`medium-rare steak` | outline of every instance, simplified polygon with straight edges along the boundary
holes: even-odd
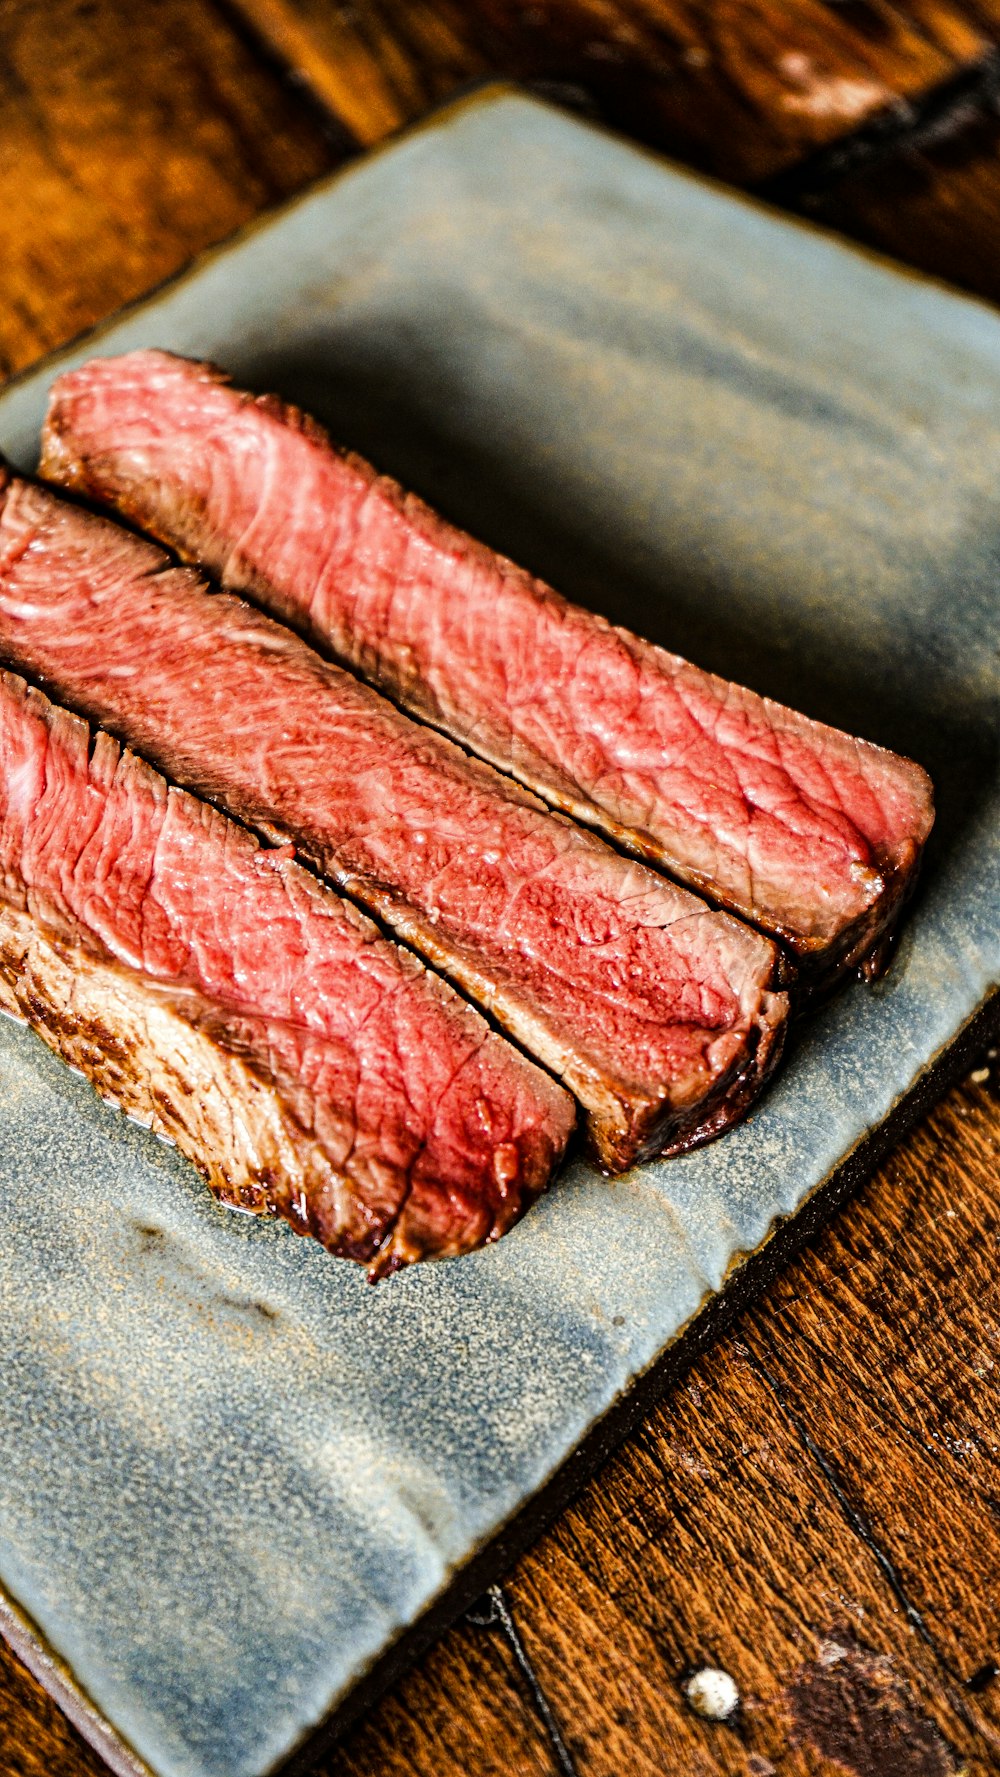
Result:
[[[274,841],[292,841],[302,855],[445,971],[575,1092],[586,1108],[591,1151],[615,1172],[643,1155],[685,1146],[716,1132],[744,1111],[777,1059],[787,1011],[785,995],[772,989],[778,958],[771,942],[613,850],[424,725],[415,723],[350,674],[323,661],[302,639],[231,595],[209,592],[194,572],[171,565],[158,548],[33,483],[14,480],[0,496],[0,656],[133,747],[172,779],[209,798]]]
[[[382,937],[372,922],[280,851],[268,850],[216,810],[164,782],[150,767],[9,673],[0,674],[0,1008],[25,1020],[123,1109],[178,1142],[226,1203],[285,1218],[337,1254],[369,1264],[375,1276],[421,1258],[462,1253],[502,1234],[545,1185],[574,1125],[572,1100],[414,957]]]
[[[715,677],[578,607],[452,526],[359,458],[336,449],[316,424],[273,398],[242,395],[211,367],[149,351],[88,364],[56,381],[46,429],[43,474],[105,501],[309,635],[403,704],[535,791],[784,941],[815,982],[856,965],[876,968],[887,935],[911,887],[932,821],[931,783],[918,766]]]

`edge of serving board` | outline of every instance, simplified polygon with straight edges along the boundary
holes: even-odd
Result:
[[[964,1072],[993,1035],[1000,1035],[1000,983],[993,985],[975,1010],[924,1067],[881,1122],[866,1131],[789,1218],[778,1218],[759,1247],[732,1260],[720,1291],[706,1294],[695,1313],[644,1371],[640,1372],[547,1481],[456,1571],[415,1621],[400,1632],[319,1723],[271,1768],[266,1777],[300,1777],[540,1536],[648,1412],[719,1335],[750,1305],[870,1176],[881,1160]],[[22,369],[0,387],[0,397],[50,369],[190,279],[316,195],[329,190],[412,136],[440,127],[464,111],[514,96],[562,116],[563,109],[513,81],[489,79],[471,84],[370,149],[353,156],[200,253],[174,273]],[[91,1699],[46,1639],[0,1582],[0,1635],[117,1777],[157,1777]],[[812,236],[836,243],[841,251],[882,268],[900,280],[940,290],[957,304],[992,313],[992,305],[817,223],[686,166],[595,121],[574,114],[566,121],[615,141],[676,177]]]
[[[866,1131],[790,1217],[777,1220],[758,1249],[733,1259],[721,1290],[706,1295],[693,1316],[645,1371],[641,1372],[552,1475],[450,1578],[413,1624],[405,1627],[322,1719],[267,1772],[267,1777],[303,1777],[331,1747],[482,1594],[540,1537],[644,1417],[716,1339],[751,1304],[869,1178],[882,1159],[964,1073],[993,1036],[1000,1035],[1000,988],[997,984],[923,1069],[881,1122]],[[158,1777],[94,1703],[28,1617],[0,1583],[0,1634],[117,1777]]]
[[[681,162],[662,151],[628,137],[604,122],[567,109],[515,80],[487,76],[464,84],[415,120],[401,126],[372,146],[358,151],[281,200],[262,209],[248,221],[199,252],[174,271],[0,382],[0,399],[37,376],[48,372],[91,342],[95,344],[127,318],[200,275],[203,270],[308,201],[346,181],[378,159],[390,155],[402,143],[446,125],[462,113],[513,97],[562,118],[567,124],[605,138],[689,185],[712,191],[729,202],[768,217],[798,232],[835,244],[843,253],[884,270],[900,281],[937,290],[957,304],[996,316],[997,306],[932,273],[920,270],[811,218],[782,208],[780,204]]]

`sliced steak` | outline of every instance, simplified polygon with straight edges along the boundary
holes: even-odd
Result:
[[[338,1254],[369,1264],[376,1275],[421,1258],[462,1253],[502,1234],[545,1186],[575,1121],[571,1099],[414,957],[384,938],[366,917],[284,854],[268,849],[213,808],[166,784],[150,767],[9,673],[0,677],[0,1009],[23,1018],[122,1108],[178,1143],[225,1202],[282,1217]]]
[[[105,501],[295,626],[406,706],[544,797],[781,939],[816,983],[858,964],[876,967],[892,924],[912,886],[933,816],[931,785],[921,767],[717,678],[585,611],[449,524],[358,457],[338,450],[315,423],[275,399],[241,394],[215,369],[151,350],[88,364],[56,381],[46,429],[43,474]]]
[[[231,595],[210,592],[194,572],[171,565],[159,549],[36,484],[14,479],[0,495],[0,657],[136,749],[172,779],[217,803],[273,841],[294,843],[301,855],[432,960],[571,1087],[586,1108],[591,1150],[604,1167],[617,1172],[647,1154],[689,1146],[741,1115],[778,1058],[787,1010],[786,997],[773,989],[778,956],[770,941],[605,845],[424,725],[415,723],[351,674],[322,660],[301,638]]]

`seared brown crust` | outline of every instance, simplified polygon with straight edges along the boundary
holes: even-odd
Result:
[[[225,1206],[262,1216],[283,1218],[300,1234],[314,1237],[336,1255],[366,1265],[372,1282],[422,1259],[458,1256],[465,1244],[442,1242],[435,1224],[433,1241],[425,1233],[428,1219],[420,1188],[405,1202],[390,1231],[357,1215],[352,1183],[333,1165],[321,1142],[299,1122],[280,1086],[213,1034],[214,1010],[187,993],[179,1000],[113,959],[42,928],[30,914],[0,901],[0,1012],[30,1026],[61,1059],[84,1075],[107,1102],[179,1148]],[[544,1175],[511,1181],[510,1208],[525,1207],[544,1185]],[[488,1244],[503,1235],[514,1216],[500,1214],[484,1237]]]
[[[129,1114],[178,1143],[224,1201],[257,1213],[282,1216],[340,1256],[370,1265],[375,1276],[421,1258],[453,1256],[501,1236],[546,1184],[573,1127],[573,1104],[555,1083],[511,1048],[443,982],[280,850],[269,851],[218,812],[166,783],[148,765],[8,673],[0,673],[0,1009],[29,1022],[47,1043]]]
[[[257,1214],[286,1217],[300,1233],[317,1232],[302,1207],[330,1188],[334,1175],[320,1143],[299,1126],[273,1083],[263,1080],[247,1062],[227,1051],[193,1018],[191,1004],[183,1009],[136,974],[111,960],[42,931],[29,914],[0,902],[0,1010],[30,1025],[63,1060],[83,1073],[102,1096],[133,1119],[176,1144],[197,1167],[222,1202]]]
[[[585,1137],[594,1160],[610,1173],[718,1131],[744,1110],[750,1089],[762,1086],[781,1049],[778,1030],[787,1005],[777,988],[778,952],[769,941],[617,852],[422,724],[416,724],[352,675],[320,659],[302,639],[232,595],[210,591],[195,573],[176,568],[152,546],[36,483],[17,480],[0,506],[0,655],[136,749],[168,776],[297,854],[450,978],[575,1094],[585,1109]]]

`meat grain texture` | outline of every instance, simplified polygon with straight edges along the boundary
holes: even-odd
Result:
[[[576,606],[453,526],[360,458],[335,448],[318,425],[282,402],[233,390],[222,373],[159,351],[93,361],[56,381],[46,427],[43,474],[103,501],[297,628],[407,707],[542,796],[781,940],[811,983],[825,985],[850,968],[877,971],[901,907],[912,888],[933,815],[931,783],[919,766],[720,679]]]
[[[571,1088],[585,1108],[590,1152],[610,1172],[653,1154],[686,1148],[728,1126],[754,1100],[778,1059],[787,1015],[787,996],[774,987],[779,958],[771,942],[568,821],[425,725],[415,723],[351,674],[323,660],[297,635],[229,594],[210,592],[194,572],[172,565],[159,549],[36,484],[14,479],[0,493],[0,657],[135,749],[167,775],[277,842],[291,841],[302,856],[438,966]]]
[[[463,1253],[503,1234],[546,1184],[575,1122],[572,1102],[557,1084],[514,1050],[419,960],[383,938],[368,919],[279,850],[267,850],[216,810],[164,782],[148,765],[8,672],[0,675],[0,1009],[27,1022],[122,1109],[177,1142],[227,1204],[281,1217],[337,1254],[368,1264],[374,1277],[418,1259]]]

